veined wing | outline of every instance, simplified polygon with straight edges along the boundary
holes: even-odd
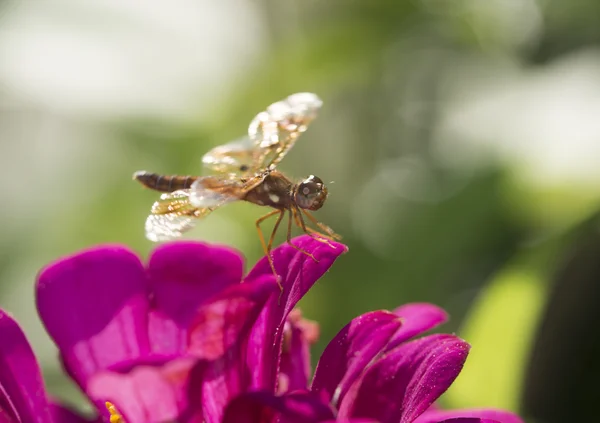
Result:
[[[308,126],[316,117],[318,111],[322,105],[322,100],[314,93],[296,93],[281,101],[271,104],[265,111],[258,114],[249,125],[248,132],[249,138],[255,143],[255,151],[254,164],[257,169],[273,169],[283,158],[292,147],[299,136],[307,130]]]
[[[215,147],[203,156],[202,161],[205,168],[212,172],[226,175],[231,179],[247,176],[251,176],[255,171],[255,145],[247,136],[223,145]]]
[[[238,200],[242,194],[243,184],[234,184],[230,181],[223,181],[215,177],[203,177],[194,182],[190,188],[162,194],[159,200],[154,203],[145,224],[146,237],[153,242],[166,241],[178,237],[195,226],[197,220],[206,216],[216,209],[228,203]]]
[[[281,101],[272,104],[264,111],[258,114],[249,125],[248,136],[235,141],[231,143],[216,147],[204,155],[203,163],[206,168],[215,172],[228,175],[230,179],[239,178],[245,178],[274,168],[291,148],[300,134],[304,132],[315,117],[322,104],[318,96],[311,93],[296,93]]]
[[[196,220],[200,215],[202,211],[189,203],[189,189],[163,194],[152,206],[151,213],[146,220],[145,225],[145,232],[148,239],[154,242],[166,241],[180,236],[185,232],[194,227]],[[211,211],[207,209],[206,214]]]
[[[161,242],[171,240],[180,237],[181,235],[194,227],[197,220],[195,216],[170,213],[171,214],[157,215],[150,214],[146,219],[145,226],[146,238],[153,242]]]

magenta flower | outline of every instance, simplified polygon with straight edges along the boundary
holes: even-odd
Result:
[[[281,294],[265,258],[244,278],[241,255],[228,249],[194,242],[170,243],[157,248],[145,267],[134,253],[122,247],[103,246],[55,262],[40,273],[37,290],[38,309],[45,326],[58,347],[64,368],[97,408],[101,420],[108,421],[107,400],[114,404],[126,423],[185,422],[227,423],[352,421],[409,422],[487,422],[486,417],[502,423],[521,421],[507,413],[485,410],[454,413],[430,410],[431,405],[459,373],[468,351],[467,343],[451,335],[436,335],[410,340],[446,320],[443,310],[424,304],[404,306],[393,312],[377,311],[358,317],[338,334],[323,353],[309,390],[310,367],[309,344],[315,340],[318,330],[292,308],[346,248],[339,244],[329,246],[304,235],[293,242],[314,255],[318,263],[286,244],[273,251],[274,260],[284,288]],[[34,355],[17,324],[4,313],[0,318],[0,422],[47,423],[86,421],[47,399]]]
[[[104,404],[110,400],[125,417],[128,423],[202,420],[202,414],[219,417],[226,403],[219,403],[250,388],[239,375],[243,371],[241,358],[247,349],[257,347],[249,344],[250,333],[257,318],[264,313],[267,304],[276,304],[280,293],[273,275],[268,272],[244,281],[242,257],[230,249],[193,242],[177,242],[157,247],[145,267],[135,254],[122,247],[106,246],[90,250],[56,262],[40,272],[37,290],[38,311],[49,333],[59,348],[61,359],[67,372],[95,404],[101,415],[108,417]],[[342,246],[330,247],[307,238],[294,241],[311,250],[320,263],[314,262],[295,250],[281,265],[289,267],[284,282],[295,290],[301,289],[303,282],[309,287],[329,268],[334,260],[345,250]],[[204,402],[199,401],[202,392],[216,392]],[[301,296],[306,290],[292,295]]]

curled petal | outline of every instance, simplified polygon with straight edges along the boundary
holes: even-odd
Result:
[[[155,249],[149,260],[148,269],[150,289],[153,299],[149,323],[149,334],[153,352],[163,354],[172,354],[183,353],[187,345],[187,330],[199,307],[211,298],[229,287],[240,283],[243,275],[243,262],[240,254],[228,248],[208,245],[203,243],[191,242],[175,242],[162,245]]]
[[[326,347],[317,366],[311,390],[320,394],[323,400],[332,401],[335,406],[352,384],[360,375],[366,367],[385,347],[393,336],[401,327],[401,319],[396,315],[386,311],[373,311],[360,316],[354,319],[340,331]]]
[[[410,303],[397,308],[392,312],[402,319],[402,326],[392,338],[386,350],[391,350],[406,341],[414,337],[430,330],[447,321],[448,319],[447,313],[442,309],[432,304],[424,303]]]
[[[292,243],[298,248],[313,255],[316,261],[302,252],[288,244],[284,244],[275,249],[271,253],[277,274],[281,277],[281,283],[283,287],[283,291],[278,299],[280,314],[288,314],[298,302],[314,284],[331,266],[337,257],[346,252],[348,248],[342,244],[334,242],[327,244],[318,241],[306,235],[292,239]],[[250,272],[246,279],[251,280],[261,275],[272,274],[267,258],[263,257]]]
[[[48,423],[52,422],[49,406],[39,367],[32,350],[23,332],[15,320],[1,309],[0,312],[0,421],[13,421]]]
[[[38,278],[37,289],[37,305],[40,316],[47,330],[59,348],[65,365],[73,378],[84,388],[89,377],[93,374],[120,362],[139,358],[149,353],[149,342],[147,334],[148,298],[146,274],[142,264],[136,255],[128,249],[117,246],[101,246],[58,261],[42,270]]]
[[[333,411],[325,404],[316,399],[312,394],[305,392],[292,393],[281,396],[276,396],[268,392],[256,391],[239,396],[228,405],[223,418],[223,423],[269,423],[276,421],[283,423],[316,423],[334,420]],[[279,414],[279,420],[275,419]]]
[[[329,245],[315,240],[307,235],[292,239],[292,243],[297,247],[311,254],[316,260],[299,251],[286,243],[272,251],[272,257],[276,269],[281,278],[283,292],[279,295],[273,295],[259,318],[251,335],[252,340],[249,346],[248,363],[252,371],[252,388],[274,390],[277,378],[278,364],[280,359],[282,335],[285,322],[289,313],[297,303],[323,274],[327,271],[336,259],[348,249],[344,245],[333,242]],[[267,259],[263,257],[247,276],[246,280],[250,281],[271,272]]]
[[[404,344],[389,352],[371,365],[353,385],[340,405],[339,418],[360,417],[372,418],[385,423],[407,423],[412,422],[430,407],[433,402],[449,387],[461,370],[468,353],[469,345],[457,337],[449,335],[432,335]]]
[[[473,419],[477,422],[490,421],[496,421],[500,423],[523,423],[523,420],[518,416],[508,411],[491,409],[458,409],[456,410],[433,410],[427,411],[417,418],[413,423],[428,423],[449,422],[458,421],[455,419]]]

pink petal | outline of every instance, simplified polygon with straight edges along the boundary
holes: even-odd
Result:
[[[235,344],[242,340],[242,335],[247,334],[260,313],[269,297],[278,290],[274,275],[267,275],[259,279],[247,283],[230,286],[199,309],[189,329],[187,352],[198,358],[213,360],[222,356]]]
[[[317,366],[311,390],[319,394],[322,399],[336,405],[346,393],[349,388],[364,370],[369,363],[384,349],[394,334],[401,329],[401,321],[396,314],[385,311],[374,311],[362,315],[354,319],[339,332],[328,345],[324,351]]]
[[[316,423],[334,420],[333,412],[328,406],[309,393],[303,392],[293,393],[282,396],[276,396],[270,393],[258,391],[241,395],[232,401],[227,407],[222,423],[268,423],[272,422],[287,423]]]
[[[148,266],[150,289],[153,294],[152,310],[149,323],[149,335],[154,353],[171,354],[183,353],[187,345],[187,329],[201,304],[228,287],[240,283],[243,275],[243,264],[241,255],[230,249],[197,242],[175,242],[159,246],[151,255]]]
[[[308,236],[303,236],[292,239],[294,245],[312,254],[318,262],[298,251],[288,244],[284,244],[271,252],[277,272],[281,277],[283,292],[279,295],[273,295],[254,328],[251,337],[251,343],[249,347],[248,361],[249,367],[253,369],[252,378],[252,388],[274,390],[277,379],[278,365],[280,357],[283,328],[288,315],[293,308],[302,297],[331,266],[336,259],[348,249],[343,244],[335,243],[331,246],[315,240]],[[266,258],[261,259],[248,275],[246,280],[252,280],[258,277],[272,273]]]
[[[0,420],[10,421],[18,417],[19,422],[51,423],[52,420],[40,370],[33,352],[24,334],[16,321],[4,311],[0,310],[0,396],[2,396],[0,411]],[[14,415],[15,411],[18,416]]]
[[[491,409],[459,409],[457,410],[437,410],[427,411],[417,418],[413,423],[436,423],[444,421],[452,421],[452,419],[463,418],[488,419],[502,423],[523,423],[523,420],[518,416],[508,411]]]
[[[248,373],[254,370],[246,367],[245,356],[250,332],[256,320],[270,297],[276,295],[279,291],[273,275],[265,275],[257,279],[230,287],[202,308],[192,328],[189,351],[196,356],[213,360],[208,364],[203,376],[203,382],[196,400],[201,402],[206,422],[211,423],[220,422],[226,405],[234,397],[243,391],[248,385]]]
[[[124,373],[105,371],[100,372],[91,377],[88,383],[88,392],[107,421],[109,416],[104,406],[105,401],[109,401],[114,404],[127,423],[160,423],[168,421],[176,421],[188,406],[187,389],[190,375],[193,368],[197,363],[195,359],[189,358],[182,358],[169,361],[161,365],[153,366],[139,365]]]
[[[432,335],[406,343],[388,353],[370,366],[351,388],[340,405],[339,418],[364,417],[377,419],[383,423],[411,423],[420,415],[449,387],[461,370],[469,350],[469,345],[460,339],[450,335]]]
[[[448,320],[448,315],[444,310],[432,304],[424,303],[410,303],[396,308],[393,312],[402,319],[402,325],[388,345],[387,350],[391,350],[406,341],[414,337],[434,328]]]
[[[88,377],[117,363],[139,358],[149,353],[149,341],[147,336],[148,296],[145,271],[138,257],[128,249],[117,246],[100,246],[58,261],[45,268],[38,277],[37,292],[37,304],[39,313],[50,335],[59,347],[63,360],[71,375],[84,388]]]

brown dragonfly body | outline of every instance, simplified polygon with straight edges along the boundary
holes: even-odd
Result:
[[[174,175],[164,175],[143,171],[139,171],[134,174],[134,179],[135,179],[148,188],[165,193],[170,193],[178,190],[189,189],[191,186],[199,177]]]
[[[315,116],[321,102],[315,94],[299,93],[273,104],[257,115],[250,125],[248,138],[214,148],[203,157],[203,164],[214,174],[206,176],[163,175],[144,171],[135,172],[134,178],[146,187],[164,193],[154,204],[146,222],[146,236],[153,241],[162,241],[177,237],[194,226],[196,221],[218,208],[233,201],[245,201],[261,206],[272,208],[270,212],[256,221],[259,236],[273,272],[277,274],[270,253],[276,232],[286,213],[288,217],[287,242],[298,250],[314,259],[311,254],[294,245],[291,240],[292,224],[294,223],[310,236],[317,240],[328,244],[332,240],[341,238],[333,230],[318,221],[310,212],[322,207],[329,193],[322,180],[312,174],[297,184],[275,168]],[[263,221],[274,215],[278,216],[267,243],[260,226]],[[319,228],[314,230],[306,224],[304,216]]]

